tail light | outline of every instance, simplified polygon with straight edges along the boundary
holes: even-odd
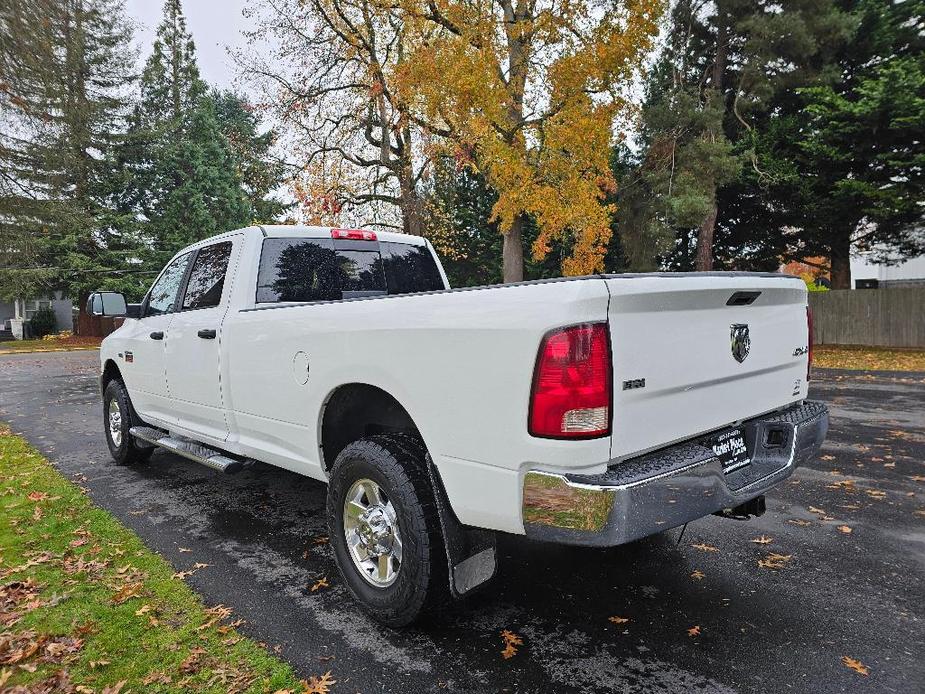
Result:
[[[810,380],[813,355],[813,321],[811,308],[808,305],[806,310],[807,314],[808,342],[807,341],[808,349],[807,372],[806,378],[807,382]]]
[[[336,239],[364,240],[373,241],[378,240],[375,232],[366,230],[352,229],[331,229],[331,238]]]
[[[582,324],[553,331],[545,336],[538,352],[531,396],[529,422],[529,433],[534,436],[549,438],[588,438],[609,435],[611,423],[611,360],[608,328],[606,324]]]

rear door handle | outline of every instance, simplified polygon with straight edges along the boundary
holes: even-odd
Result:
[[[216,329],[202,329],[198,331],[198,337],[205,339],[216,339]]]
[[[160,331],[150,332],[150,338],[156,340],[162,340],[164,337],[164,332]]]

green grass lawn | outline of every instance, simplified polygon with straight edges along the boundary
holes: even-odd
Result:
[[[856,370],[919,371],[925,371],[925,350],[880,348],[876,347],[819,345],[813,348],[813,365],[817,367]]]
[[[0,424],[0,692],[18,684],[31,692],[61,691],[89,693],[206,691],[211,692],[328,692],[330,685],[316,677],[299,683],[291,668],[254,642],[235,633],[241,623],[230,610],[220,605],[207,609],[164,559],[148,550],[136,536],[105,511],[94,506],[84,493],[61,475],[25,441]],[[209,570],[191,558],[186,570]]]

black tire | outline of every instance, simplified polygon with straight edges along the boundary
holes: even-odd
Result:
[[[154,449],[149,446],[140,446],[129,432],[130,428],[141,423],[136,414],[124,384],[118,380],[111,380],[106,388],[103,397],[103,419],[105,436],[113,460],[119,465],[125,465],[144,462],[149,459]],[[117,443],[111,430],[110,408],[114,404],[118,407],[120,420],[118,425],[119,439]]]
[[[419,439],[405,434],[386,434],[352,442],[339,453],[331,470],[327,498],[327,515],[330,541],[341,577],[353,596],[373,619],[390,627],[402,627],[446,604],[449,600],[448,569],[438,513],[427,468],[427,452]],[[347,495],[354,483],[364,478],[375,482],[394,507],[402,544],[401,562],[393,583],[384,587],[374,585],[362,575],[350,552],[344,530],[344,511]]]

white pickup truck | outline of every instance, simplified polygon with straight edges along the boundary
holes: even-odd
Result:
[[[779,274],[725,273],[602,275],[451,290],[435,251],[424,238],[359,230],[288,226],[256,226],[203,240],[175,255],[139,305],[127,305],[121,293],[97,292],[87,302],[91,314],[127,317],[102,343],[100,380],[106,438],[113,457],[120,464],[144,461],[159,446],[220,471],[232,473],[258,460],[327,482],[330,541],[345,584],[370,615],[391,626],[406,625],[450,594],[457,598],[494,576],[496,569],[495,535],[501,532],[554,542],[602,546],[625,543],[714,513],[743,519],[764,511],[764,494],[819,451],[828,426],[827,408],[806,399],[812,346],[804,282]]]

